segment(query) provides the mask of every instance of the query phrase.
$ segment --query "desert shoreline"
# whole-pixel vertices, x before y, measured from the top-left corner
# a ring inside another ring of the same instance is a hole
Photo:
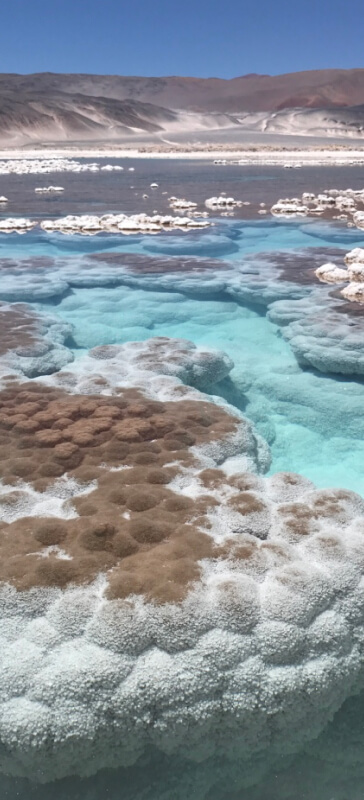
[[[305,148],[291,148],[263,145],[240,148],[235,145],[232,149],[225,145],[220,148],[216,146],[187,147],[163,147],[159,145],[151,145],[132,148],[126,147],[59,147],[50,149],[46,147],[33,148],[28,150],[7,148],[0,149],[0,160],[20,160],[66,158],[119,159],[140,159],[203,160],[226,162],[227,164],[240,162],[242,166],[257,166],[261,165],[302,167],[315,165],[320,166],[330,166],[364,164],[364,148],[330,145],[324,148],[312,145]]]

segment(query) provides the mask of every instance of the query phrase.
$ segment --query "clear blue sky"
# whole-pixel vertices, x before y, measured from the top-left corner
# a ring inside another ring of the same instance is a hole
[[[284,72],[334,67],[347,68],[364,66],[364,0],[128,0],[2,0],[0,24],[0,72],[79,72],[134,75],[180,75],[232,77],[252,72],[276,74]]]

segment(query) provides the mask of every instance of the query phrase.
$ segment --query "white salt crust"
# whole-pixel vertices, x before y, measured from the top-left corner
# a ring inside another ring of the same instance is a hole
[[[198,347],[188,340],[163,337],[154,337],[142,342],[129,342],[122,345],[108,345],[96,347],[69,365],[66,370],[40,379],[45,383],[62,386],[68,391],[83,394],[97,393],[110,394],[118,387],[130,388],[139,387],[149,396],[162,401],[184,399],[188,397],[201,400],[201,394],[195,389],[203,389],[218,382],[228,375],[234,365],[232,361],[224,352],[205,347]],[[100,384],[100,379],[104,380],[104,385]]]
[[[68,235],[79,233],[86,235],[94,235],[101,232],[124,234],[133,234],[138,233],[155,234],[164,230],[177,229],[184,231],[193,228],[206,228],[213,224],[205,219],[201,220],[186,216],[182,217],[156,214],[149,216],[144,213],[135,214],[130,216],[120,213],[118,214],[106,214],[102,216],[81,215],[75,216],[71,215],[53,220],[44,220],[40,223],[40,227],[47,232],[57,232]]]
[[[144,213],[130,215],[120,214],[107,214],[102,216],[90,215],[70,215],[52,220],[46,219],[40,222],[41,229],[49,233],[58,233],[66,235],[80,234],[89,236],[104,232],[127,235],[140,233],[147,234],[154,234],[175,229],[182,231],[209,227],[214,224],[205,219],[196,220],[195,215],[181,216],[161,215],[157,213],[150,216]],[[24,234],[38,226],[38,222],[27,218],[9,218],[0,219],[0,232]],[[59,187],[49,187],[44,189],[34,190],[42,192],[57,192],[64,191]]]
[[[9,158],[0,162],[0,175],[16,174],[20,175],[27,174],[46,174],[64,172],[72,172],[76,173],[85,172],[98,172],[101,166],[95,162],[91,163],[83,163],[75,159],[59,157],[50,157],[48,158]],[[100,169],[122,171],[124,168],[116,165],[107,165]],[[61,187],[48,187],[46,190],[61,190]],[[43,189],[37,189],[34,191],[46,191]]]
[[[261,501],[262,509],[242,516],[227,504],[237,491],[222,483],[216,493],[221,505],[211,515],[210,535],[222,546],[257,544],[255,556],[243,559],[204,560],[201,578],[181,605],[156,606],[137,597],[111,602],[105,599],[106,576],[101,576],[89,587],[21,592],[3,586],[0,595],[0,770],[8,775],[29,777],[40,782],[72,774],[89,775],[106,766],[132,766],[152,748],[169,757],[175,755],[197,764],[207,759],[227,758],[251,768],[257,760],[269,765],[282,756],[295,753],[319,734],[348,696],[364,687],[364,501],[354,493],[316,491],[309,481],[296,475],[292,481],[283,475],[268,478],[252,476],[252,493]],[[201,350],[184,341],[152,340],[94,351],[70,366],[67,373],[40,379],[75,392],[112,394],[117,386],[138,386],[149,396],[161,399],[207,399],[196,390],[222,379],[232,366],[224,354]],[[243,418],[236,435],[197,452],[201,467],[218,465],[228,472],[246,469],[263,472],[269,464],[268,448]],[[307,332],[300,333],[311,301],[306,297],[273,302],[271,313],[281,317],[298,351],[307,352]],[[298,501],[312,513],[307,534],[296,534],[283,518],[297,514],[281,507]],[[197,474],[185,472],[173,484],[174,490],[194,497],[204,492]],[[22,483],[18,517],[40,512],[39,499]],[[53,490],[47,512],[59,517],[70,512],[68,488],[65,495]],[[264,264],[254,287],[249,277],[236,284],[236,292],[260,292],[264,282]],[[316,306],[317,330],[309,323],[313,352],[321,335],[323,301]],[[342,347],[342,334],[334,325],[329,337],[341,338],[335,349]],[[336,500],[339,505],[334,514],[324,508]],[[274,292],[272,285],[266,289],[266,305]],[[103,388],[97,382],[97,375],[105,379]]]
[[[355,248],[347,253],[344,259],[347,269],[338,268],[332,264],[327,264],[320,267],[315,271],[316,276],[322,281],[329,283],[344,283],[348,284],[341,290],[341,295],[350,301],[364,303],[364,248]],[[364,214],[360,212],[363,218]]]
[[[96,488],[98,482],[94,481],[86,485],[79,485],[75,479],[64,476],[55,481],[50,487],[43,492],[37,492],[28,484],[20,480],[16,483],[16,487],[9,485],[4,485],[0,480],[0,517],[3,522],[10,523],[24,517],[55,517],[65,519],[72,519],[78,516],[71,502],[73,498],[87,495]]]
[[[207,759],[227,758],[247,764],[248,770],[256,757],[272,764],[279,755],[293,753],[317,736],[346,698],[364,684],[364,501],[353,493],[316,491],[308,479],[278,474],[271,478],[249,477],[250,492],[259,503],[244,515],[228,504],[240,491],[222,481],[215,494],[221,504],[211,514],[211,529],[205,531],[231,552],[231,557],[207,559],[201,563],[201,577],[181,604],[158,606],[135,596],[123,601],[108,601],[105,596],[107,577],[101,575],[92,585],[61,590],[37,589],[20,593],[5,585],[0,592],[0,770],[8,775],[28,777],[41,783],[71,774],[90,775],[104,767],[131,766],[152,748],[169,757],[174,755],[196,764]],[[235,437],[216,443],[208,453],[196,451],[201,464],[174,481],[173,489],[193,497],[203,492],[198,470],[205,466],[224,465],[226,459],[243,454],[257,470],[264,468],[251,427],[243,424]],[[92,385],[92,371],[104,374],[109,394],[122,378],[123,347],[109,347],[85,357],[75,364],[73,392]],[[134,361],[134,385],[148,375],[149,392],[158,396],[155,374],[160,366],[154,344],[139,345]],[[311,513],[308,532],[295,533],[286,520],[298,515],[286,506],[296,501]],[[69,513],[69,484],[65,481],[61,494],[53,489],[55,515]],[[179,349],[193,361],[194,353],[187,342],[165,342],[175,356]],[[233,557],[233,546],[249,547],[257,545],[251,557]],[[165,376],[173,395],[180,386],[177,376]],[[17,514],[29,514],[29,507],[20,503]],[[195,398],[202,397],[195,388],[185,390]],[[42,511],[35,501],[33,514]],[[112,357],[94,358],[102,353]]]
[[[313,509],[316,501],[335,501],[335,493],[316,491],[308,480],[277,475],[268,479],[251,476],[251,491],[262,506],[243,516],[227,502],[240,491],[222,483],[216,493],[221,505],[211,515],[211,534],[217,544],[249,546],[257,542],[254,558],[204,560],[201,579],[180,605],[157,606],[138,597],[112,602],[105,599],[106,576],[101,576],[90,586],[56,590],[37,589],[20,593],[7,586],[1,589],[0,644],[0,769],[8,775],[29,777],[42,782],[71,774],[87,775],[107,766],[132,766],[150,748],[196,762],[224,756],[245,762],[263,754],[268,761],[282,752],[292,753],[318,734],[347,696],[362,684],[364,597],[364,503],[356,494],[345,494],[335,515],[326,517],[324,508],[311,522],[308,536],[296,535],[283,521],[281,506],[296,500]],[[72,391],[95,390],[94,373],[104,376],[110,394],[129,370],[130,385],[143,385],[152,396],[201,396],[196,389],[185,389],[176,374],[190,372],[196,364],[200,380],[205,359],[208,374],[231,367],[217,354],[203,354],[187,342],[154,341],[136,346],[122,347],[97,349],[73,365]],[[221,464],[239,454],[258,471],[267,467],[251,427],[243,421],[236,435],[198,453],[201,466]],[[21,484],[13,515],[43,514],[70,515],[70,495],[80,491],[66,481],[56,483],[41,503],[38,494]],[[173,489],[192,496],[202,492],[197,466],[189,475],[186,470]],[[174,364],[174,375],[156,376],[167,355]]]
[[[364,213],[362,209],[358,210],[358,205],[362,206],[364,199],[364,190],[353,190],[349,188],[345,190],[330,189],[317,195],[308,192],[304,192],[301,197],[279,199],[270,209],[273,216],[284,217],[316,215],[320,216],[325,212],[329,210],[339,212],[333,218],[346,222],[351,227],[364,228]],[[300,166],[288,164],[284,166]]]
[[[12,776],[27,776],[41,782],[70,774],[89,775],[106,766],[130,766],[152,747],[169,756],[176,755],[196,763],[206,759],[223,757],[244,762],[263,756],[269,764],[280,755],[294,753],[318,734],[347,697],[363,685],[364,635],[364,502],[355,494],[347,492],[335,517],[322,513],[312,522],[308,536],[294,535],[282,522],[282,504],[295,500],[312,509],[317,501],[332,500],[336,492],[318,491],[304,478],[288,484],[285,475],[257,479],[253,490],[267,508],[254,534],[248,531],[251,520],[246,519],[238,532],[234,513],[216,517],[214,536],[231,537],[242,545],[257,542],[257,553],[252,559],[206,560],[202,565],[202,578],[180,605],[157,606],[134,596],[125,602],[105,600],[106,579],[102,576],[89,587],[21,592],[5,586],[1,590],[0,741],[0,770]]]

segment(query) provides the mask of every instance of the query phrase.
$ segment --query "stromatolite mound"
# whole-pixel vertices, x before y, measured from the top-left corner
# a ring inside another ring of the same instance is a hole
[[[182,400],[176,403],[162,403],[149,400],[135,390],[125,390],[111,397],[102,395],[72,395],[34,383],[12,386],[0,393],[0,446],[2,486],[0,490],[1,531],[0,544],[0,580],[8,581],[21,590],[37,586],[60,586],[89,582],[99,574],[117,567],[117,571],[110,573],[110,595],[123,597],[131,593],[143,594],[148,584],[148,595],[166,600],[181,598],[190,582],[200,575],[198,560],[211,552],[211,540],[203,531],[212,527],[206,515],[216,504],[214,495],[206,489],[199,498],[190,498],[171,488],[176,480],[202,467],[205,463],[212,464],[244,446],[252,462],[256,456],[257,442],[249,424],[232,417],[221,408],[210,403]]]
[[[154,752],[196,763],[226,758],[250,771],[254,762],[272,763],[283,753],[292,753],[319,734],[341,703],[363,683],[364,557],[364,501],[352,492],[316,490],[308,480],[289,473],[262,478],[258,439],[248,423],[198,394],[161,402],[138,390],[117,388],[100,375],[99,391],[83,395],[40,383],[13,384],[1,393],[1,562],[0,767],[5,774],[45,781],[72,774],[86,775],[108,766],[130,766]],[[238,454],[257,470],[228,475],[227,464]],[[90,357],[96,368],[111,359]]]
[[[89,354],[91,358],[101,361],[111,361],[117,364],[119,378],[121,373],[129,371],[129,381],[132,374],[140,380],[140,372],[146,372],[169,376],[176,378],[184,384],[202,390],[211,385],[218,383],[228,375],[234,366],[233,362],[224,352],[213,349],[198,347],[188,340],[164,337],[154,337],[143,342],[132,342],[119,346],[102,346],[92,349]]]
[[[36,314],[29,305],[22,303],[9,304],[0,302],[0,343],[1,373],[14,372],[29,377],[35,377],[57,371],[73,360],[73,353],[63,344],[72,331],[71,326],[57,318],[50,315]]]

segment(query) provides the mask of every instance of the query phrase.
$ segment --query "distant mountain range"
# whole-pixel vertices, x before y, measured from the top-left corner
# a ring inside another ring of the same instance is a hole
[[[364,138],[364,69],[346,70],[333,69],[295,73],[273,76],[252,74],[228,80],[218,78],[105,76],[101,75],[41,73],[32,75],[0,74],[0,142],[2,146],[20,146],[37,143],[123,142],[142,137],[147,141],[160,141],[166,135],[223,129],[235,129],[237,142],[242,131],[319,136]]]

